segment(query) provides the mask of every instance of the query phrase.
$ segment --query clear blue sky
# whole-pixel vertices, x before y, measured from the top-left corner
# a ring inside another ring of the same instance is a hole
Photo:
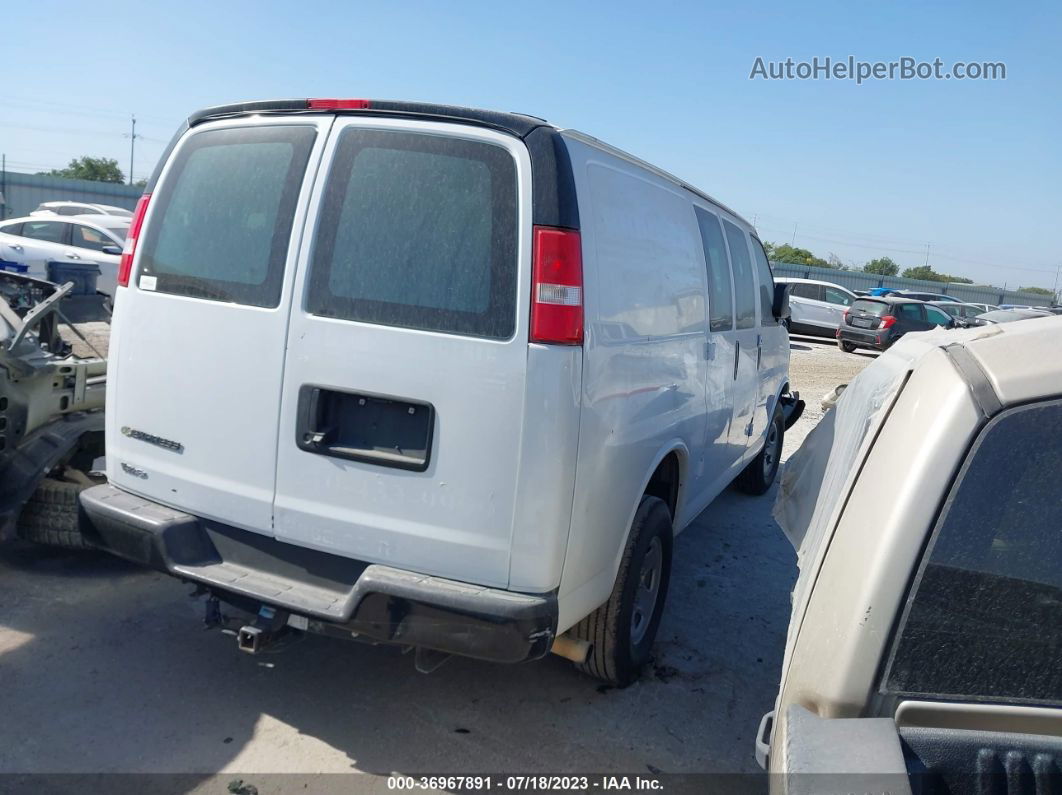
[[[335,96],[416,99],[528,112],[585,131],[674,172],[753,219],[765,240],[797,244],[856,265],[883,254],[907,267],[928,260],[937,270],[1001,284],[1052,287],[1062,256],[1057,235],[1062,209],[1062,4],[1055,2],[855,3],[851,2],[669,3],[304,3],[236,1],[137,3],[21,3],[6,8],[0,110],[0,146],[14,170],[42,171],[84,154],[115,156],[128,171],[128,113],[138,116],[137,177],[146,175],[182,116],[199,107],[237,100],[289,96]],[[861,60],[1005,61],[1005,81],[777,81],[749,80],[754,61],[851,56]]]

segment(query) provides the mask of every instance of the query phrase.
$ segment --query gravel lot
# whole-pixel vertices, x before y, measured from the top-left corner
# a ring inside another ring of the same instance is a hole
[[[756,770],[752,749],[758,719],[774,702],[796,559],[770,514],[774,495],[751,499],[732,490],[721,495],[677,541],[672,587],[652,666],[638,683],[625,690],[611,690],[583,677],[557,657],[514,668],[454,658],[429,677],[415,673],[411,658],[394,649],[369,647],[308,636],[286,649],[256,657],[238,653],[232,637],[200,627],[202,603],[188,598],[189,586],[104,556],[71,554],[20,545],[0,550],[0,773],[63,772],[157,772],[254,776],[269,772],[473,773],[478,772],[739,772]],[[787,437],[786,456],[821,416],[820,396],[861,370],[873,357],[841,353],[829,339],[793,338],[792,381],[810,405]]]

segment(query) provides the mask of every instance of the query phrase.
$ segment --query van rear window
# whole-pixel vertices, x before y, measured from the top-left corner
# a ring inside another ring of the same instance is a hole
[[[307,295],[307,310],[316,315],[379,324],[501,339],[510,337],[514,331],[516,291],[517,185],[515,161],[506,149],[495,145],[438,135],[350,128],[342,132],[328,179],[318,221]]]
[[[279,304],[295,207],[316,132],[311,126],[272,126],[265,128],[237,128],[205,131],[195,134],[179,150],[159,193],[153,198],[152,221],[145,230],[139,273],[156,277],[156,291],[270,308]]]

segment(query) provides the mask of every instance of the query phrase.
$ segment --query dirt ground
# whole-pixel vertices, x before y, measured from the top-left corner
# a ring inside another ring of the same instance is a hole
[[[671,588],[652,663],[641,680],[625,690],[612,690],[576,673],[568,662],[556,657],[520,666],[501,666],[454,658],[430,675],[416,674],[411,658],[392,648],[372,647],[309,636],[269,654],[254,657],[239,653],[232,637],[201,627],[202,602],[189,597],[189,586],[103,555],[66,553],[23,545],[0,551],[0,773],[117,772],[188,773],[195,779],[238,773],[249,783],[269,771],[307,776],[322,772],[418,773],[535,772],[754,772],[753,739],[760,716],[773,705],[787,624],[796,557],[771,516],[774,493],[754,499],[728,489],[677,539]],[[808,401],[808,411],[787,436],[786,456],[821,416],[820,396],[860,371],[873,357],[841,353],[831,340],[792,339],[792,383]]]

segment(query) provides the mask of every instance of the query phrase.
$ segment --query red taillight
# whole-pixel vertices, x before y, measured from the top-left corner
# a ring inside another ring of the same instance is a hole
[[[118,269],[117,282],[119,286],[125,287],[129,284],[137,241],[150,200],[150,194],[145,193],[138,200],[131,222],[129,231],[125,241]]]
[[[326,98],[322,99],[307,99],[309,109],[366,109],[370,108],[370,101],[366,99],[343,99]]]
[[[896,318],[892,316],[885,316],[881,318],[880,329],[887,329],[892,327],[896,321]]]
[[[534,342],[573,345],[580,345],[583,341],[583,282],[580,233],[574,230],[541,226],[535,226],[533,236],[533,277],[530,340]]]

